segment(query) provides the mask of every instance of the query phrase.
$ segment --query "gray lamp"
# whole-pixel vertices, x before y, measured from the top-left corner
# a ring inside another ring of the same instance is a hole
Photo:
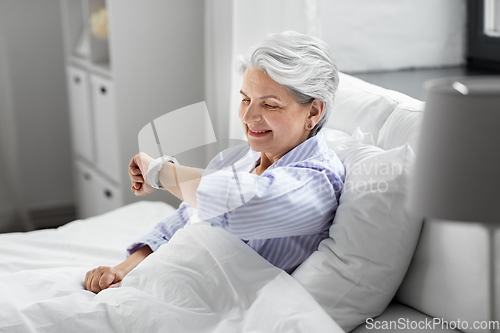
[[[423,217],[476,223],[481,223],[489,229],[490,279],[490,320],[500,317],[496,310],[495,289],[494,230],[500,227],[500,77],[459,78],[434,80],[426,84],[427,98],[415,168],[415,174],[410,201],[412,209]]]

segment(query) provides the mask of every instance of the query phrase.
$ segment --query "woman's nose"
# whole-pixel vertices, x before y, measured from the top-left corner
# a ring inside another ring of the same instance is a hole
[[[250,105],[243,105],[242,121],[245,123],[254,123],[259,121],[263,118],[262,117],[257,107],[252,103],[248,104]]]

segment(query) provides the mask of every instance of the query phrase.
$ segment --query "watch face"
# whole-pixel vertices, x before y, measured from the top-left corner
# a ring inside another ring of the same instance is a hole
[[[139,133],[138,137],[139,145],[139,150],[154,158],[158,158],[163,155],[174,156],[201,146],[217,142],[215,134],[205,102],[200,102],[167,113],[155,119],[143,127]]]
[[[162,166],[161,159],[156,159],[150,163],[146,176],[147,181],[150,186],[156,189],[163,189],[159,181],[159,173],[161,169]]]
[[[248,144],[245,140],[237,139],[217,140],[205,102],[200,102],[167,113],[153,120],[144,126],[140,131],[138,135],[138,139],[139,151],[143,152],[155,159],[159,158],[164,155],[175,157],[174,164],[178,161],[183,165],[204,169],[215,156],[229,148]]]
[[[255,164],[255,152],[251,151],[247,141],[238,139],[217,140],[215,134],[205,102],[200,102],[167,113],[155,119],[143,127],[138,135],[139,150],[155,159],[149,166],[146,177],[148,182],[154,189],[163,189],[159,181],[159,173],[164,163],[181,164],[186,166],[203,169],[202,178],[216,172],[230,172],[233,179],[239,179],[237,172],[248,172]],[[238,185],[237,197],[242,199],[236,205],[232,205],[229,211],[245,203],[255,195],[258,187],[256,183],[243,189]],[[188,181],[191,179],[184,179],[181,181]],[[246,168],[247,164],[251,168]],[[244,185],[249,185],[247,181]]]
[[[177,165],[179,165],[179,163],[176,158],[175,158],[171,156],[167,156],[165,155],[160,158],[161,162],[161,164],[167,163],[171,163]]]

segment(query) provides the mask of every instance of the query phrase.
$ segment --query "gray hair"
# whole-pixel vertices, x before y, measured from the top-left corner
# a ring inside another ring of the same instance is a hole
[[[315,136],[328,120],[332,109],[335,93],[339,83],[339,77],[337,68],[328,45],[318,38],[291,31],[281,33],[271,34],[260,44],[253,48],[248,57],[239,57],[239,71],[243,74],[247,68],[254,68],[264,70],[269,77],[286,88],[297,102],[301,104],[310,104],[316,99],[325,102],[325,108],[319,121],[310,133],[310,137]]]

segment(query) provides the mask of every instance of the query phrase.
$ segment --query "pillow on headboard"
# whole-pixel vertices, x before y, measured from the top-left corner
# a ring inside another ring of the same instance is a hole
[[[357,129],[349,141],[344,137],[328,141],[330,148],[334,150],[346,167],[346,182],[340,198],[340,203],[330,231],[330,237],[322,241],[319,247],[292,275],[302,284],[345,331],[350,331],[370,317],[375,317],[383,312],[395,294],[407,270],[417,243],[422,221],[411,217],[404,207],[408,189],[408,178],[415,156],[409,144],[386,151],[380,148],[366,143],[366,138]]]
[[[325,127],[342,131],[351,134],[359,127],[361,131],[371,133],[375,142],[378,142],[379,133],[382,127],[390,115],[397,106],[404,103],[412,105],[418,101],[404,94],[374,85],[344,73],[339,73],[340,82],[336,93],[331,115],[328,122]]]
[[[418,149],[417,145],[422,121],[425,103],[420,101],[415,101],[412,103],[406,103],[398,105],[394,111],[389,116],[380,130],[377,145],[385,149],[391,149],[407,143],[411,145],[412,149],[417,153]]]

